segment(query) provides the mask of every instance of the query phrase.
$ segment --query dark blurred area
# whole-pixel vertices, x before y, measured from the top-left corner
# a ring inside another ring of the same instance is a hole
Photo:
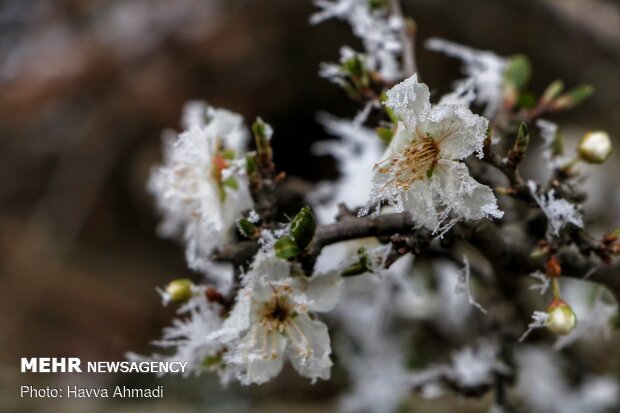
[[[182,247],[155,236],[157,218],[144,187],[150,168],[159,161],[161,130],[178,127],[182,104],[196,98],[242,113],[249,123],[259,115],[273,125],[276,161],[280,169],[310,181],[333,178],[336,172],[331,159],[311,156],[310,144],[327,137],[314,118],[321,110],[345,117],[357,112],[341,90],[316,76],[319,62],[337,59],[340,45],[359,46],[346,24],[334,21],[311,27],[307,21],[314,8],[310,1],[206,0],[5,0],[0,3],[0,292],[0,411],[100,411],[86,401],[76,407],[49,401],[44,409],[35,401],[16,400],[20,382],[86,381],[91,384],[111,384],[128,380],[126,375],[28,376],[18,373],[20,356],[71,356],[89,360],[121,360],[126,351],[152,352],[148,342],[157,337],[174,312],[162,307],[154,288],[175,277],[198,277],[185,268]],[[418,64],[422,77],[439,96],[459,76],[459,62],[423,49],[425,38],[441,37],[506,56],[521,52],[531,59],[534,70],[532,88],[539,92],[556,77],[568,84],[591,83],[597,88],[594,97],[577,109],[552,119],[562,124],[608,130],[618,148],[620,140],[620,2],[599,0],[407,0],[403,9],[418,22]],[[218,399],[219,387],[214,379],[181,381],[169,379],[170,392],[185,403],[175,411],[194,411],[194,404],[208,411],[242,411],[250,405],[232,405]],[[310,387],[300,378],[270,384],[271,395],[296,385],[306,390],[286,396],[311,411],[335,406],[328,385]],[[271,400],[253,399],[268,411],[278,411]],[[137,401],[129,410],[116,406],[114,411],[142,411]],[[605,166],[612,177],[618,163]],[[162,405],[149,411],[171,411]],[[238,387],[221,395],[240,393]],[[243,390],[244,397],[257,393]]]

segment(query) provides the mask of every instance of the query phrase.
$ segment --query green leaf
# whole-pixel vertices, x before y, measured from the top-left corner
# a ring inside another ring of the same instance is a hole
[[[290,226],[290,232],[292,237],[295,241],[300,249],[302,250],[309,244],[313,237],[316,229],[316,220],[309,206],[305,206],[300,211],[293,219]]]
[[[553,108],[557,110],[568,109],[572,108],[579,104],[592,95],[595,89],[590,85],[581,85],[576,87],[565,93],[555,100],[553,104]]]
[[[222,182],[222,184],[225,188],[226,187],[230,188],[234,190],[238,190],[239,189],[239,185],[236,179],[232,176],[230,176]]]
[[[543,93],[541,98],[541,102],[548,103],[555,99],[564,89],[564,83],[560,80],[555,80],[549,85]]]
[[[520,91],[528,84],[531,76],[531,66],[528,58],[523,55],[516,55],[509,59],[507,66],[504,73],[505,81]]]
[[[287,260],[293,258],[298,255],[300,251],[298,245],[292,237],[284,237],[277,240],[274,245],[275,254],[278,258]]]

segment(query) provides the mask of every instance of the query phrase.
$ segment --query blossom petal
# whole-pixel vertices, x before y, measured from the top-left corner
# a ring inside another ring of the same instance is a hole
[[[320,321],[312,320],[306,315],[297,317],[289,328],[290,342],[287,350],[288,356],[294,368],[301,375],[313,379],[320,378],[326,380],[330,378],[332,362],[330,358],[331,350],[330,339],[326,325]]]
[[[432,230],[437,227],[440,219],[440,214],[438,210],[440,206],[437,202],[434,185],[431,180],[426,179],[413,183],[403,197],[402,202],[402,207],[410,213],[414,222],[418,225]]]
[[[264,383],[268,381],[279,374],[282,369],[284,360],[283,356],[287,342],[286,338],[281,334],[276,331],[269,331],[259,324],[255,324],[248,334],[245,335],[237,347],[232,351],[230,355],[225,357],[226,361],[241,368],[239,378],[242,384],[249,384],[253,383],[260,384]]]
[[[503,212],[498,209],[496,198],[492,191],[489,187],[478,182],[470,176],[467,166],[463,163],[443,159],[438,161],[435,176],[442,188],[441,192],[441,196],[443,203],[457,218],[465,220],[474,220],[491,217],[500,218],[503,216]]]
[[[402,120],[407,128],[414,131],[420,119],[424,119],[431,108],[430,99],[430,92],[425,83],[418,83],[417,74],[414,75],[393,87],[393,88],[387,91],[387,98],[385,105],[393,110],[398,117]]]
[[[481,153],[488,126],[488,120],[480,116],[474,114],[466,107],[459,105],[449,105],[441,104],[433,107],[429,114],[426,130],[438,142],[441,158],[448,159],[460,160],[465,158],[475,151]]]
[[[328,274],[316,274],[312,276],[309,282],[305,293],[309,301],[308,306],[309,310],[319,312],[324,312],[331,311],[338,303],[340,299],[341,288],[343,280],[341,276],[336,272],[332,272]]]

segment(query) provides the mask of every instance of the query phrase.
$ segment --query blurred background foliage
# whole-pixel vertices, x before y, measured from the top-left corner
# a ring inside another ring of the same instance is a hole
[[[342,91],[317,76],[318,62],[336,60],[342,43],[358,47],[346,24],[332,21],[313,27],[307,23],[313,7],[309,0],[4,0],[0,2],[0,292],[0,411],[127,412],[190,411],[290,411],[292,404],[298,412],[333,411],[336,391],[345,382],[337,371],[335,383],[312,385],[288,372],[263,389],[233,387],[223,392],[213,377],[195,380],[163,379],[167,397],[161,402],[109,403],[91,398],[78,402],[18,399],[19,384],[108,386],[113,384],[156,385],[161,383],[151,376],[77,375],[20,375],[19,356],[73,356],[88,360],[121,360],[125,351],[151,352],[148,343],[172,317],[173,310],[162,308],[154,287],[177,277],[194,276],[186,268],[181,247],[155,236],[157,218],[144,188],[149,169],[159,160],[161,130],[177,127],[183,102],[195,98],[242,113],[249,123],[258,114],[274,126],[276,163],[289,174],[312,182],[336,176],[332,159],[311,156],[310,145],[327,137],[314,118],[319,110],[350,117],[357,111]],[[620,147],[620,2],[606,0],[405,0],[404,9],[418,24],[418,64],[422,78],[429,84],[436,97],[450,89],[451,81],[459,77],[459,62],[424,50],[421,43],[428,37],[441,37],[506,56],[522,52],[531,59],[534,70],[532,88],[539,92],[554,79],[563,79],[568,86],[590,82],[597,93],[578,109],[553,117],[568,130],[606,129]],[[617,185],[618,153],[588,181],[593,196],[587,208],[618,226],[620,197]],[[413,411],[483,411],[489,401],[415,402]]]

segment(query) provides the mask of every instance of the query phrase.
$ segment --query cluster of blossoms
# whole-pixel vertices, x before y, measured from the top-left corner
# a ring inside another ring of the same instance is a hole
[[[257,150],[248,151],[249,134],[240,115],[195,101],[185,108],[182,134],[165,137],[163,164],[152,171],[148,186],[162,216],[160,234],[179,240],[185,248],[188,267],[205,275],[204,281],[174,280],[161,292],[164,303],[180,304],[179,317],[155,344],[174,353],[150,357],[189,360],[189,373],[216,372],[223,383],[262,384],[276,377],[288,361],[299,374],[313,381],[331,378],[333,350],[351,379],[351,387],[341,400],[344,412],[395,412],[414,392],[431,399],[454,389],[466,395],[480,394],[513,379],[518,369],[529,369],[542,351],[520,347],[514,361],[503,353],[511,333],[493,331],[487,338],[477,337],[461,349],[447,353],[443,364],[418,359],[410,369],[411,350],[401,324],[430,326],[434,334],[464,338],[480,317],[495,317],[500,297],[489,300],[478,294],[493,276],[512,276],[516,261],[542,259],[514,270],[530,274],[538,282],[529,288],[545,296],[550,288],[553,296],[545,311],[536,311],[522,339],[541,326],[558,336],[557,349],[594,335],[610,335],[610,321],[619,308],[606,293],[597,293],[595,303],[583,304],[591,290],[565,283],[563,296],[560,291],[560,277],[566,274],[559,251],[573,245],[608,262],[620,252],[620,231],[608,233],[596,246],[585,235],[583,209],[574,190],[577,163],[602,164],[611,154],[611,141],[605,132],[588,132],[579,143],[574,158],[564,153],[558,126],[539,116],[574,106],[590,92],[584,86],[562,94],[563,85],[553,82],[535,103],[527,107],[522,101],[530,68],[522,56],[505,58],[437,38],[427,42],[428,48],[463,60],[465,78],[455,82],[454,90],[431,104],[431,91],[416,72],[405,78],[406,68],[415,67],[405,49],[412,36],[412,23],[403,18],[396,2],[364,0],[316,0],[319,11],[310,19],[313,24],[332,18],[348,21],[365,49],[361,54],[343,46],[340,64],[322,64],[319,73],[340,86],[363,106],[354,119],[348,120],[321,113],[317,119],[336,140],[316,143],[315,152],[332,155],[338,162],[339,180],[319,184],[308,196],[308,203],[292,220],[279,213],[275,189],[284,178],[272,162],[271,127],[259,119],[252,127]],[[525,119],[537,121],[542,141],[541,153],[552,176],[548,184],[522,179],[518,169],[531,139]],[[520,213],[515,203],[522,202],[533,211],[529,226],[547,220],[542,232],[520,235],[524,242],[538,241],[525,256],[505,257],[521,250],[504,243]],[[595,377],[580,390],[602,413],[618,390],[616,381]],[[480,173],[482,162],[500,171],[510,186],[494,192],[495,180]],[[565,404],[546,405],[519,385],[517,389],[528,405],[545,413]],[[503,158],[496,154],[517,129],[517,140]],[[568,391],[570,385],[555,377],[552,392]],[[499,243],[500,253],[485,259],[486,250]],[[490,412],[506,411],[500,396]],[[510,196],[500,210],[495,193]],[[505,232],[482,235],[485,228]],[[554,364],[548,376],[561,375]],[[482,107],[484,116],[473,113]]]

